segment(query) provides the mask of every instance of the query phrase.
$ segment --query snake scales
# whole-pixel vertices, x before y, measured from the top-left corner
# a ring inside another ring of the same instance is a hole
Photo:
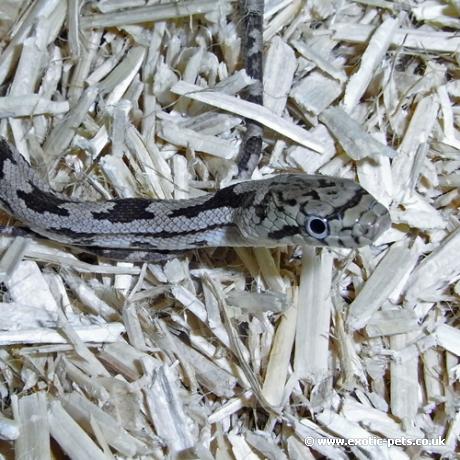
[[[71,200],[51,190],[19,153],[4,140],[0,140],[0,205],[34,232],[52,240],[79,247],[104,256],[129,260],[153,260],[167,253],[202,247],[235,246],[259,246],[270,247],[301,244],[353,248],[371,244],[390,224],[389,212],[357,183],[347,179],[299,174],[286,174],[263,180],[243,182],[197,198],[182,200],[156,200],[133,198],[93,202]],[[246,65],[254,69],[253,76],[261,72],[261,54],[261,17],[250,27],[246,27]],[[246,169],[245,162],[254,162],[261,145],[261,132],[249,126],[251,137],[240,157],[239,171]],[[260,79],[251,92],[255,101],[260,103],[261,83]],[[257,10],[253,17],[261,16]]]

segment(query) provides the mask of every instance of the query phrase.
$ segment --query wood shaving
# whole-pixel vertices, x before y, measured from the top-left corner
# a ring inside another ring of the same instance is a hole
[[[231,181],[246,117],[264,124],[264,156],[253,178],[296,170],[312,174],[330,174],[357,180],[391,211],[393,225],[374,246],[353,251],[306,248],[208,248],[158,264],[134,264],[84,258],[59,244],[2,231],[0,238],[0,396],[0,458],[157,459],[173,457],[246,459],[455,458],[460,439],[459,380],[460,231],[459,226],[460,145],[459,8],[455,1],[390,2],[385,0],[324,1],[266,0],[265,6],[264,108],[242,100],[239,94],[252,82],[241,67],[241,42],[237,2],[208,0],[150,1],[7,0],[0,2],[0,136],[6,136],[54,188],[78,200],[141,196],[175,200],[215,190]],[[14,220],[5,214],[1,226],[13,226]]]

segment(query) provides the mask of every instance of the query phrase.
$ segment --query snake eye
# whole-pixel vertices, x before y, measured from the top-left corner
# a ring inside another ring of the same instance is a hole
[[[328,234],[328,229],[327,220],[323,218],[315,216],[308,217],[305,225],[307,233],[311,236],[317,239],[324,239]]]

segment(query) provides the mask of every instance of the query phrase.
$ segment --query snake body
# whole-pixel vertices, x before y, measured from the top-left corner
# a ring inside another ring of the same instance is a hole
[[[264,0],[240,0],[240,12],[242,19],[242,44],[244,64],[246,72],[254,81],[244,92],[243,97],[248,101],[256,104],[263,105],[263,28]],[[246,130],[242,139],[240,152],[237,160],[238,170],[238,177],[244,179],[249,179],[258,165],[262,150],[262,145],[263,129],[262,125],[255,121],[250,119],[245,119]]]
[[[51,190],[20,154],[5,141],[0,140],[0,203],[3,208],[22,222],[34,232],[50,239],[67,244],[92,249],[96,252],[111,254],[114,250],[148,252],[178,251],[203,247],[236,246],[259,246],[270,247],[301,244],[354,248],[370,244],[391,224],[388,211],[357,183],[347,179],[299,174],[285,174],[262,180],[242,182],[196,198],[181,200],[153,200],[141,198],[119,199],[97,202],[71,200]]]

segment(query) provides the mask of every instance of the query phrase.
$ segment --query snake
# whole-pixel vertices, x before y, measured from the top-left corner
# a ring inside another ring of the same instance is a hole
[[[145,260],[152,256],[205,247],[237,246],[244,247],[274,247],[288,245],[305,245],[356,248],[371,244],[388,228],[391,222],[388,210],[360,185],[349,179],[296,173],[276,175],[266,179],[243,181],[197,197],[182,200],[137,198],[124,198],[100,201],[77,201],[53,191],[18,151],[5,140],[0,139],[0,206],[28,227],[32,232],[58,242],[87,249],[91,252],[109,257],[117,252],[122,255],[135,254],[131,259]]]
[[[0,137],[0,207],[25,225],[33,234],[101,256],[113,259],[136,261],[156,261],[193,249],[208,247],[275,247],[287,245],[302,245],[323,246],[353,249],[372,244],[391,225],[390,212],[360,185],[350,179],[298,173],[286,173],[258,180],[245,180],[200,196],[183,200],[136,198],[124,198],[101,201],[78,201],[52,190],[17,150],[4,139]],[[244,37],[245,63],[248,73],[254,80],[245,97],[256,104],[262,104],[262,32],[263,0],[242,0],[241,5],[245,8]],[[256,123],[246,120],[246,134],[238,160],[239,179],[248,179],[259,160],[262,144],[262,127]]]

